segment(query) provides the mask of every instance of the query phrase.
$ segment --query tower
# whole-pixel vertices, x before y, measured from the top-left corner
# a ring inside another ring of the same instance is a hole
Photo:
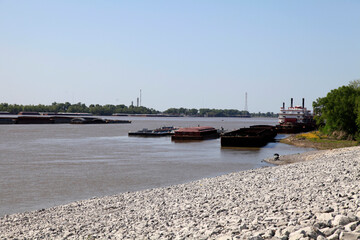
[[[140,88],[140,108],[141,106],[142,102],[141,104],[142,96],[142,90]]]
[[[248,111],[248,107],[247,98],[247,92],[245,92],[245,104],[244,111]]]

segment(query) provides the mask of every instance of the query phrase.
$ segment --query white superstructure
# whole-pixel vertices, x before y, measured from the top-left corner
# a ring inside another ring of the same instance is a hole
[[[313,120],[313,115],[312,115],[310,110],[307,110],[304,105],[305,101],[303,97],[303,102],[302,106],[293,106],[293,98],[291,98],[291,106],[286,109],[285,107],[285,103],[283,103],[283,107],[280,108],[280,111],[278,119],[279,124],[284,124],[291,123],[295,124],[299,123],[302,124],[307,124],[312,122]]]

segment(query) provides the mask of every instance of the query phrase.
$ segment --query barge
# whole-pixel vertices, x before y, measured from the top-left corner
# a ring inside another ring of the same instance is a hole
[[[221,136],[221,146],[224,147],[260,147],[264,146],[271,141],[273,141],[277,133],[274,126],[256,125],[258,126],[253,126],[249,128],[242,128],[232,131],[225,133]]]
[[[171,139],[172,140],[176,141],[177,140],[200,140],[215,139],[220,137],[220,135],[218,132],[218,130],[212,127],[206,126],[200,126],[198,127],[180,128],[174,132],[174,134]]]
[[[170,127],[163,127],[152,130],[150,130],[146,128],[143,129],[135,132],[130,132],[129,131],[128,136],[132,136],[151,137],[157,137],[166,136],[170,136],[174,135],[174,131],[178,129],[172,126]]]
[[[271,139],[272,139],[276,137],[277,135],[277,131],[275,126],[271,125],[253,125],[251,126],[250,127],[250,128],[255,129],[263,129],[270,130],[271,136],[270,135]]]
[[[67,124],[110,124],[127,123],[131,123],[131,121],[127,120],[104,119],[96,117],[82,117],[67,115],[38,115],[32,114],[34,115],[23,115],[4,117],[0,117],[0,124]]]

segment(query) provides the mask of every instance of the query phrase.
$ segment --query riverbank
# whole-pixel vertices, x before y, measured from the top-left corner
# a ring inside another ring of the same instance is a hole
[[[247,239],[255,236],[259,239],[299,239],[304,236],[313,239],[335,239],[352,236],[360,236],[360,183],[360,147],[324,151],[312,156],[312,160],[286,165],[239,172],[212,178],[174,186],[127,193],[101,198],[95,198],[37,211],[8,215],[0,219],[0,231],[2,239],[24,238],[67,239],[230,239]]]
[[[319,150],[325,150],[330,149],[350,147],[354,146],[358,146],[360,144],[356,141],[350,140],[340,140],[335,137],[331,137],[327,135],[322,134],[318,131],[313,131],[307,133],[293,134],[284,139],[281,139],[280,143],[283,143],[305,148],[313,148]]]

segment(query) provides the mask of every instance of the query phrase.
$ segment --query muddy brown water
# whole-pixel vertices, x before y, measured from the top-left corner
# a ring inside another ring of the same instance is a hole
[[[220,139],[192,142],[172,142],[170,137],[151,138],[135,137],[129,137],[127,132],[147,128],[151,129],[164,126],[177,126],[181,127],[202,126],[222,127],[230,130],[257,124],[266,124],[275,125],[278,119],[271,119],[253,118],[249,119],[235,118],[170,118],[112,117],[116,119],[132,120],[132,124],[84,125],[58,124],[28,125],[0,125],[0,217],[6,214],[35,210],[68,203],[72,201],[115,194],[130,191],[134,191],[183,183],[203,178],[216,176],[232,172],[270,166],[261,160],[270,157],[275,153],[288,154],[304,152],[311,150],[278,143],[270,143],[262,149],[248,149],[220,148]]]

